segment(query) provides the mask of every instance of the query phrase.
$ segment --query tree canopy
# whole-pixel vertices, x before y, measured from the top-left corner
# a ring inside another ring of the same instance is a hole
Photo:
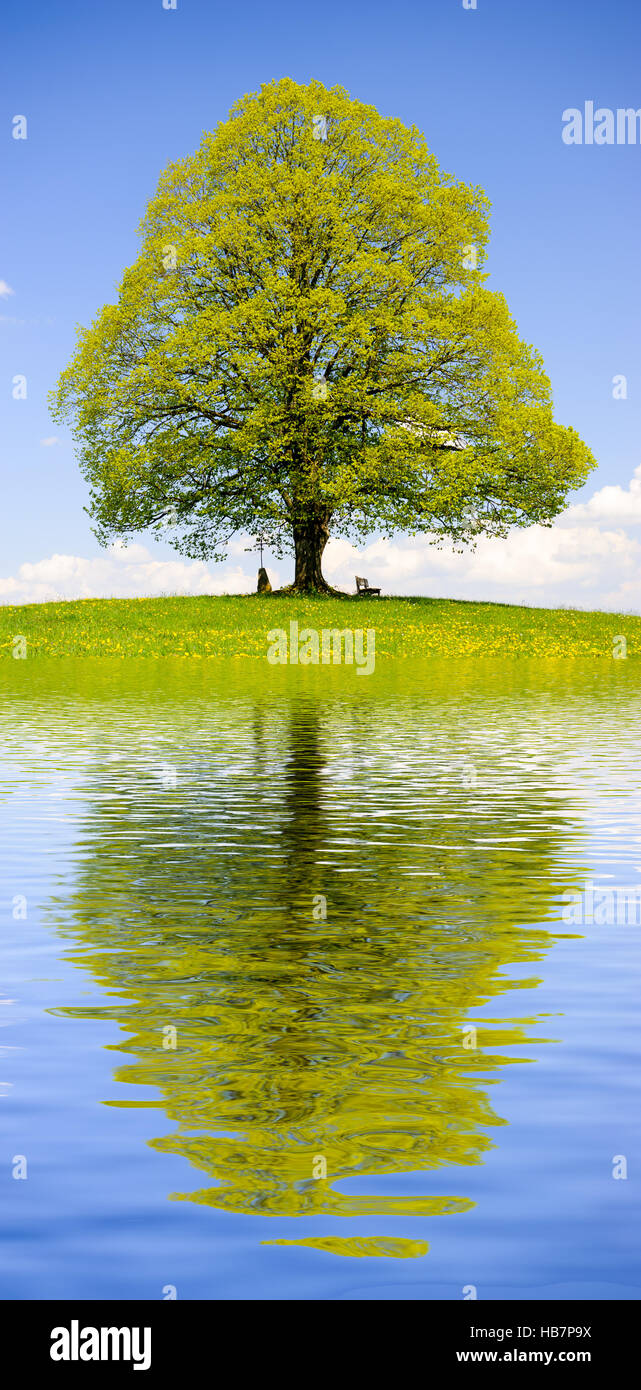
[[[482,191],[444,174],[420,133],[333,88],[284,79],[242,99],[192,156],[168,166],[141,225],[141,254],[124,275],[115,304],[106,306],[80,340],[54,399],[54,414],[73,421],[97,536],[104,543],[158,526],[186,556],[221,558],[233,533],[264,531],[277,553],[294,548],[296,588],[323,588],[322,554],[329,535],[420,534],[467,543],[483,532],[503,536],[511,527],[550,522],[594,464],[589,450],[574,430],[554,423],[550,383],[538,352],[520,340],[503,296],[484,287],[489,202]]]

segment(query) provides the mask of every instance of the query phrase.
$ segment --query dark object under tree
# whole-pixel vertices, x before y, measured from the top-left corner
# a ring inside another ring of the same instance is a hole
[[[380,596],[381,591],[380,587],[370,587],[366,578],[355,576],[357,591],[356,596]]]

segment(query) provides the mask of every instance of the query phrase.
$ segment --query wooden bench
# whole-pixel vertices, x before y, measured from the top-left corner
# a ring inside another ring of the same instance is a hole
[[[366,578],[355,576],[357,588],[357,592],[356,596],[380,596],[381,589],[370,587]]]

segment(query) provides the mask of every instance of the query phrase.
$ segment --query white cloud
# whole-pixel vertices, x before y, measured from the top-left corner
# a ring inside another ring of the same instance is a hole
[[[9,296],[13,296],[15,292],[4,280],[0,280],[0,297],[5,298]]]
[[[326,553],[325,572],[338,587],[354,590],[356,573],[364,575],[385,592],[525,603],[541,606],[626,607],[641,603],[641,544],[621,530],[602,530],[597,527],[557,525],[550,528],[532,527],[501,540],[482,538],[475,549],[457,554],[450,545],[438,548],[423,540],[377,540],[358,550],[341,540],[330,541]]]
[[[49,326],[55,324],[55,319],[49,316],[42,317],[38,316],[29,318],[19,317],[11,315],[0,314],[0,322],[17,326],[30,326],[34,327]],[[14,292],[7,287],[8,293],[13,294]]]
[[[584,504],[575,505],[569,508],[564,515],[570,522],[602,522],[626,525],[641,524],[641,464],[635,470],[628,489],[617,485],[604,487],[599,490]]]
[[[43,447],[51,447],[56,445],[59,443],[59,439],[54,436],[48,436],[40,439],[40,445]]]
[[[15,604],[77,598],[156,596],[170,594],[217,594],[253,591],[256,586],[256,574],[252,566],[222,564],[211,569],[203,562],[176,560],[156,560],[144,545],[134,544],[127,547],[117,543],[102,555],[88,559],[78,556],[55,554],[46,559],[21,565],[16,575],[0,579],[0,603]],[[274,571],[276,585],[281,582]]]

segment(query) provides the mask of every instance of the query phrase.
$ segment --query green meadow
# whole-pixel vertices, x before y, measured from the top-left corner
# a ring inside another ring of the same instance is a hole
[[[255,595],[167,597],[136,599],[93,599],[0,607],[0,654],[9,658],[25,650],[32,657],[82,656],[265,659],[268,631],[298,622],[300,628],[374,628],[377,659],[433,655],[456,658],[490,656],[549,658],[635,656],[641,654],[641,620],[640,616],[415,597],[367,599],[277,594]]]

